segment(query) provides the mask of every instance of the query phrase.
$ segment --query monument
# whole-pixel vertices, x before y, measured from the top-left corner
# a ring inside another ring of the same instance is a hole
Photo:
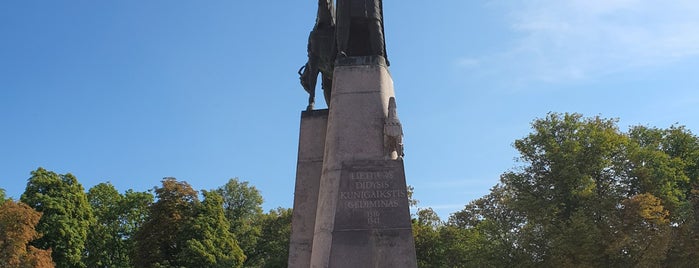
[[[337,0],[336,5],[330,0],[319,0],[316,22],[309,36],[308,61],[299,71],[302,86],[309,94],[308,107],[302,112],[289,258],[289,267],[417,267],[403,163],[402,127],[397,115],[396,100],[385,47],[382,0]],[[328,109],[314,110],[316,79],[322,74],[322,86]]]

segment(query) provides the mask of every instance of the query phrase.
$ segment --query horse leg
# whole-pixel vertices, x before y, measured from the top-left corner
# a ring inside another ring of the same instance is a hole
[[[315,91],[313,91],[309,93],[308,105],[306,109],[308,111],[309,111],[313,110],[314,106]]]
[[[307,87],[304,89],[309,93],[309,97],[307,109],[308,111],[313,110],[315,102],[315,90],[319,71],[318,66],[316,61],[310,58],[309,60],[303,74],[305,81]]]

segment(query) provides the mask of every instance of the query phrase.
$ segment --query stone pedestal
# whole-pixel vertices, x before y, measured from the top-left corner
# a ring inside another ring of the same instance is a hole
[[[341,174],[338,203],[336,208],[331,250],[328,267],[416,267],[416,258],[409,211],[403,163],[402,160],[364,160],[362,161],[348,161],[344,163]]]
[[[290,240],[288,267],[310,267],[311,251],[312,246],[320,181],[322,171],[326,129],[327,129],[328,109],[321,110],[303,111],[301,117],[300,138],[299,143],[293,213],[292,218],[292,230]]]
[[[393,83],[383,57],[369,57],[352,57],[340,59],[335,66],[332,94],[328,119],[321,178],[319,186],[310,267],[416,267],[415,255],[402,161],[395,153],[386,154],[384,128],[389,112],[389,100],[394,96]]]

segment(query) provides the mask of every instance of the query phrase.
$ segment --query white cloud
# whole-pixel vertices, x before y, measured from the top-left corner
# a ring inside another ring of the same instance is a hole
[[[556,82],[561,81],[593,78],[598,76],[645,67],[662,65],[688,58],[699,56],[699,1],[613,0],[573,0],[569,1],[549,0],[523,0],[521,1],[501,3],[499,7],[504,8],[511,28],[518,36],[513,47],[505,53],[484,58],[481,62],[510,62],[510,66],[505,67],[505,71],[514,73],[520,79]]]
[[[457,66],[470,68],[471,67],[477,67],[479,64],[480,63],[478,59],[470,58],[459,58],[461,59],[457,59],[456,64]]]

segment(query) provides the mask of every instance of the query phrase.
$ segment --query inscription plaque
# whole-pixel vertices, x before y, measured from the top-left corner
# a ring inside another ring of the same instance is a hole
[[[344,162],[341,173],[337,206],[329,267],[415,267],[415,253],[403,163],[402,160],[368,160]]]
[[[375,229],[405,227],[410,227],[407,193],[402,161],[394,160],[382,160],[378,161],[355,161],[348,163],[344,163],[340,182],[338,206],[336,214],[336,221],[335,230],[352,229]]]

